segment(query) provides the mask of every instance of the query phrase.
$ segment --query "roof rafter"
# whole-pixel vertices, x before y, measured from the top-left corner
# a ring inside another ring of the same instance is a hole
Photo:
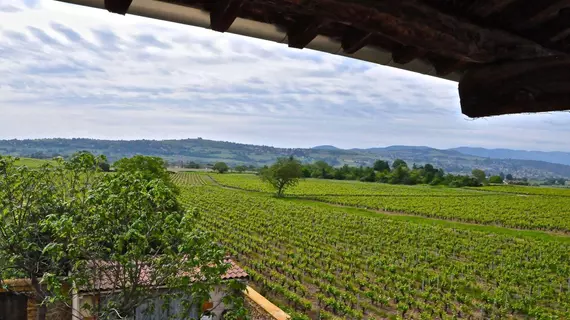
[[[417,58],[421,57],[424,53],[426,52],[416,47],[410,46],[403,46],[403,45],[396,48],[392,51],[392,59],[395,63],[402,64],[406,64],[412,61]]]
[[[468,11],[473,13],[478,16],[485,17],[490,15],[495,12],[500,11],[505,7],[511,3],[518,0],[473,0],[471,4],[468,7]]]
[[[353,54],[368,44],[372,33],[363,31],[353,27],[348,26],[342,37],[341,44],[343,51],[348,54]]]
[[[349,2],[330,0],[318,0],[319,6],[311,5],[312,1],[284,0],[276,0],[271,3],[282,3],[283,7],[331,21],[339,21],[369,32],[374,32],[403,44],[414,46],[446,56],[471,62],[486,63],[508,59],[524,59],[555,55],[556,51],[547,49],[536,43],[503,30],[487,28],[472,23],[463,18],[446,14],[417,0],[391,0],[370,2],[365,5],[361,2]],[[262,0],[249,0],[258,2]]]
[[[125,15],[128,11],[129,8],[132,2],[132,0],[104,0],[104,5],[106,9],[110,12],[118,14]]]
[[[292,24],[287,27],[287,32],[288,46],[294,48],[302,49],[306,47],[318,34],[318,30],[322,22],[315,18],[316,17],[304,16],[296,19]]]
[[[220,32],[226,32],[231,26],[237,17],[240,9],[243,3],[243,0],[218,0],[210,13],[210,17],[211,29]]]

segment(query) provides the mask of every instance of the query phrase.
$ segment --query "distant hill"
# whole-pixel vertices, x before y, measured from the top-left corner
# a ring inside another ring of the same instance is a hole
[[[39,158],[48,158],[59,155],[66,156],[81,150],[85,150],[106,155],[111,161],[139,154],[159,156],[174,164],[184,161],[193,161],[205,164],[223,161],[230,165],[251,164],[258,166],[269,164],[277,158],[292,155],[304,162],[313,162],[321,159],[334,166],[348,165],[353,166],[371,166],[375,160],[388,160],[403,159],[411,165],[430,163],[452,173],[470,173],[472,169],[479,168],[490,174],[509,173],[517,177],[526,177],[532,179],[542,179],[550,177],[563,177],[570,178],[570,165],[535,160],[515,159],[498,159],[490,157],[468,154],[459,151],[460,149],[441,150],[422,146],[394,146],[383,148],[358,149],[344,150],[328,145],[308,149],[298,148],[279,148],[230,142],[208,140],[200,139],[166,140],[135,140],[129,141],[80,139],[0,140],[0,154]]]
[[[552,152],[530,151],[521,150],[501,149],[490,149],[466,147],[460,147],[449,150],[455,150],[464,154],[472,155],[481,157],[499,159],[510,159],[529,160],[542,161],[567,165],[570,165],[570,153],[566,152]]]
[[[340,150],[340,149],[334,146],[330,145],[323,145],[319,146],[316,146],[310,149],[319,150]]]

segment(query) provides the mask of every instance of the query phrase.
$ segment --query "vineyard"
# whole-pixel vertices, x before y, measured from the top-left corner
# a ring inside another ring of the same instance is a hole
[[[393,185],[374,183],[364,183],[352,181],[305,179],[297,186],[287,191],[288,194],[300,196],[353,195],[363,196],[370,195],[442,195],[446,196],[453,195],[481,196],[486,194],[475,190],[463,189],[455,189],[443,187],[417,186]],[[211,177],[222,185],[254,191],[267,192],[274,192],[267,184],[263,184],[257,176],[250,174],[215,174]]]
[[[186,186],[197,186],[210,184],[214,181],[208,176],[203,174],[187,173],[180,173],[173,175],[172,181],[177,184],[179,185]]]
[[[428,319],[497,319],[510,318],[570,319],[570,243],[565,236],[553,236],[553,240],[542,240],[396,220],[385,214],[365,215],[330,205],[310,206],[295,201],[274,198],[264,193],[235,190],[190,182],[200,178],[180,177],[179,173],[175,179],[182,186],[181,199],[188,207],[197,207],[203,216],[199,227],[211,232],[249,272],[254,286],[273,300],[292,309],[298,319],[379,319],[383,318]],[[463,203],[474,197],[464,197],[456,203]]]
[[[475,223],[495,225],[516,228],[570,232],[570,191],[565,189],[510,186],[493,186],[477,188],[457,188],[391,185],[385,184],[307,179],[287,193],[297,197],[303,197],[335,204],[365,208],[390,212],[418,215],[428,217]],[[213,178],[222,185],[256,191],[271,192],[270,188],[253,175],[214,175]]]
[[[533,187],[510,185],[504,186],[488,186],[475,188],[481,190],[494,192],[513,193],[517,194],[538,195],[563,196],[570,197],[570,188],[564,188],[542,187]]]
[[[477,197],[456,196],[440,197],[427,196],[423,197],[389,197],[369,196],[365,197],[351,196],[344,196],[338,197],[328,196],[316,197],[322,201],[344,205],[369,208],[391,212],[397,212],[466,222],[495,225],[525,229],[548,230],[566,232],[570,232],[570,197],[553,197],[506,195],[488,195]]]

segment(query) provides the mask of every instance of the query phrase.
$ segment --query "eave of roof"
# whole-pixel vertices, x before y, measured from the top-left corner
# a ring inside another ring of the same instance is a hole
[[[434,67],[418,59],[414,59],[408,63],[402,64],[394,62],[392,53],[377,47],[365,46],[351,54],[344,52],[340,42],[322,35],[318,35],[307,44],[305,48],[356,59],[373,63],[437,77],[458,82],[461,76],[460,72],[454,72],[441,76],[437,75]],[[203,28],[211,29],[210,13],[193,7],[179,5],[167,2],[152,0],[133,0],[128,10],[128,14],[130,14]],[[237,17],[226,32],[270,41],[279,43],[288,44],[287,33],[270,24]],[[105,0],[57,0],[64,2],[96,8],[105,9]]]
[[[293,48],[306,48],[357,59],[459,82],[459,93],[462,113],[470,117],[482,117],[507,114],[564,111],[570,109],[570,27],[567,22],[570,17],[570,3],[566,0],[491,0],[487,1],[449,0],[263,0],[58,0],[103,9],[120,14],[131,14],[237,34],[287,44]]]

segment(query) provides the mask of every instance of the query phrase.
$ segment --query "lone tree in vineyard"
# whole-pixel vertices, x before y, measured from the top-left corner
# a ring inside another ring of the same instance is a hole
[[[473,169],[472,172],[472,176],[479,181],[479,183],[483,184],[487,184],[486,174],[483,170],[477,169]]]
[[[228,171],[229,169],[228,165],[224,162],[219,162],[215,163],[212,169],[219,172],[220,173],[224,173]]]
[[[276,162],[271,166],[261,170],[260,174],[261,180],[267,182],[275,188],[277,197],[282,197],[287,187],[296,186],[303,175],[302,170],[302,166],[300,162],[292,157],[286,158],[278,158]]]

